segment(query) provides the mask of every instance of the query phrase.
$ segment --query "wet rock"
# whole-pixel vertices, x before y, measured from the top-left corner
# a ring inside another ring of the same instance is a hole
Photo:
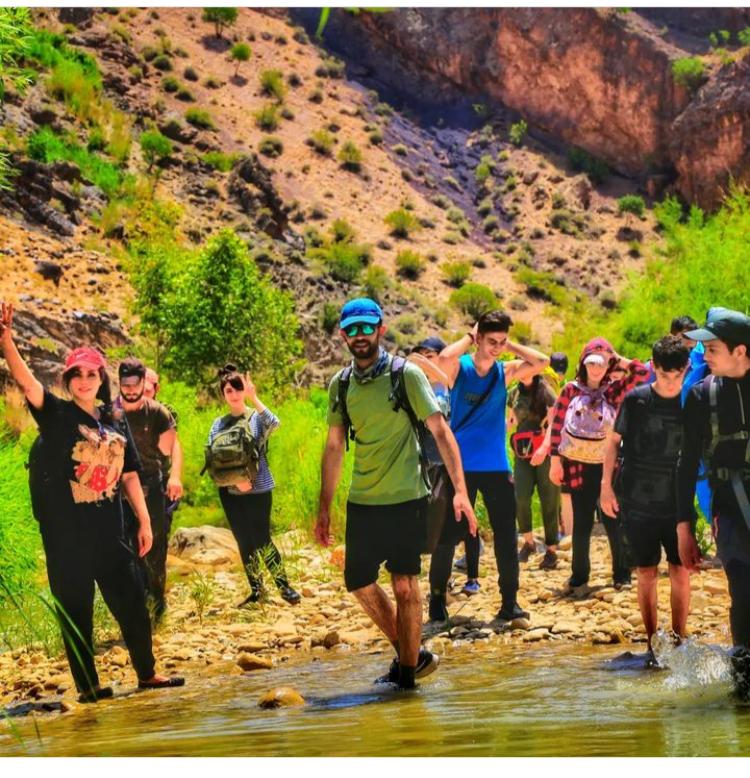
[[[531,622],[525,618],[514,618],[510,623],[511,629],[527,630],[531,627]]]
[[[273,709],[283,707],[290,707],[303,706],[305,703],[303,696],[295,689],[291,687],[277,687],[266,692],[259,700],[258,706],[264,709]]]
[[[560,620],[555,623],[552,628],[551,631],[556,634],[571,633],[577,633],[580,628],[579,624],[571,621]]]
[[[256,641],[243,641],[237,648],[240,653],[254,653],[265,650],[268,646],[264,643]]]
[[[549,630],[545,628],[537,628],[530,630],[523,635],[522,640],[525,642],[537,642],[546,639],[550,636]]]
[[[336,630],[332,630],[325,635],[323,639],[323,645],[329,649],[336,645],[340,642],[340,638],[339,634]]]
[[[260,656],[256,654],[244,652],[237,657],[236,663],[244,671],[251,671],[265,669],[272,669],[273,663],[271,659],[267,657]]]
[[[106,658],[109,664],[118,667],[126,667],[129,662],[129,655],[122,647],[116,646],[107,654]]]

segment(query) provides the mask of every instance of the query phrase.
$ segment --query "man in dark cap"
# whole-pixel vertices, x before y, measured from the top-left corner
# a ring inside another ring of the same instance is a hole
[[[685,405],[682,450],[678,471],[678,546],[682,564],[690,570],[697,569],[701,556],[694,534],[695,522],[694,497],[700,457],[705,459],[713,492],[712,511],[718,554],[727,576],[730,598],[730,626],[734,647],[734,666],[738,693],[750,697],[750,317],[740,312],[722,308],[711,308],[704,327],[684,333],[686,337],[704,344],[706,361],[712,374],[691,389]]]
[[[154,541],[151,550],[141,561],[145,578],[150,609],[155,623],[161,618],[166,608],[165,594],[166,578],[166,558],[171,519],[167,516],[165,496],[172,500],[178,500],[182,493],[180,460],[174,461],[165,492],[163,481],[163,465],[165,458],[174,456],[177,439],[175,421],[168,409],[158,401],[145,397],[146,366],[139,360],[131,357],[122,361],[118,369],[120,392],[117,402],[126,416],[142,464],[141,481],[151,520]],[[132,523],[130,508],[125,506],[126,533],[130,529]]]

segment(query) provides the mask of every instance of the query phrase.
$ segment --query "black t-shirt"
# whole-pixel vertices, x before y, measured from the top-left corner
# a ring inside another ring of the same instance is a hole
[[[70,400],[63,400],[45,389],[42,407],[38,409],[29,404],[29,410],[39,427],[43,442],[40,462],[47,474],[45,501],[49,514],[64,520],[73,519],[77,516],[109,516],[120,519],[120,489],[122,473],[140,470],[137,452],[125,419],[94,418]]]
[[[682,411],[680,395],[670,398],[661,397],[650,384],[637,387],[626,395],[615,419],[614,431],[622,436],[622,452],[623,468],[620,498],[625,505],[651,514],[672,516],[676,514],[676,498],[675,477],[682,441]]]
[[[147,481],[157,480],[161,478],[163,470],[164,457],[159,449],[159,439],[164,432],[176,427],[174,419],[170,411],[158,401],[145,397],[139,409],[125,412],[130,429],[141,461],[143,478]]]

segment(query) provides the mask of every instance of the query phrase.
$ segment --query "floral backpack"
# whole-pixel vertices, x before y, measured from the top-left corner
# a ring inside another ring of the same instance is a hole
[[[576,383],[579,393],[571,400],[566,412],[561,435],[561,441],[558,449],[560,455],[574,461],[592,464],[603,463],[606,438],[614,425],[616,410],[605,398],[605,386],[594,390]]]

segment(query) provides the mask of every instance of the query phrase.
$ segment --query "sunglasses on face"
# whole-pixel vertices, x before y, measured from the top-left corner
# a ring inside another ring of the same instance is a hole
[[[376,327],[373,325],[364,323],[366,324],[354,324],[344,329],[345,334],[350,338],[353,338],[360,334],[367,336],[373,335],[376,331]]]
[[[240,377],[233,377],[228,381],[228,385],[237,391],[243,391],[244,388],[242,380]]]

